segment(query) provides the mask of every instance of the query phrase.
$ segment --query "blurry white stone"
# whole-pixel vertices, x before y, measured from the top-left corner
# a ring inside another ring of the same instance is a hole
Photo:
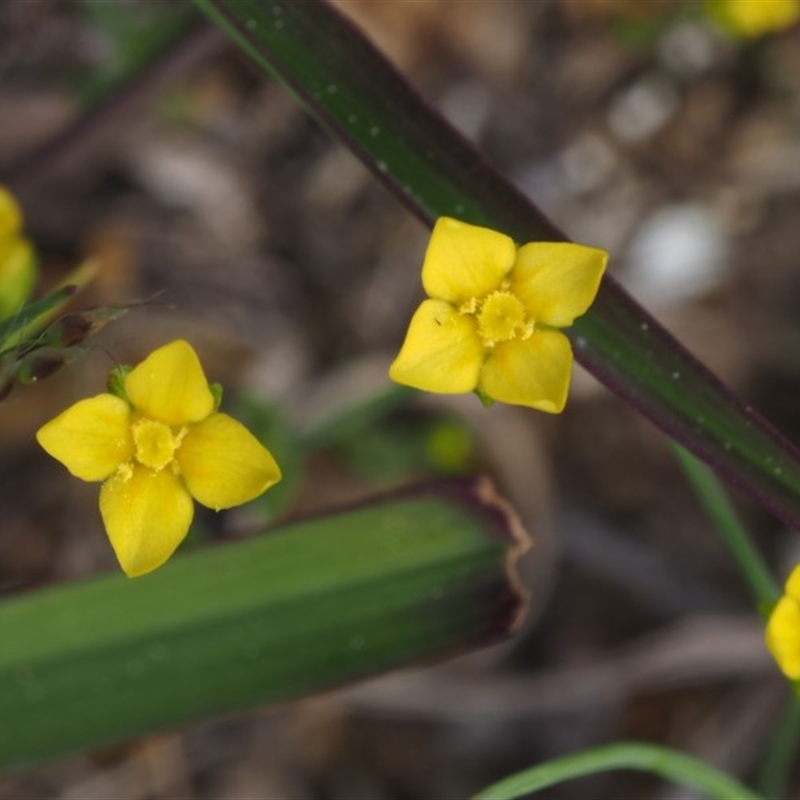
[[[661,75],[647,75],[619,94],[613,101],[609,110],[608,121],[610,128],[620,141],[632,143],[640,142],[648,139],[658,132],[670,119],[678,108],[679,100],[677,92],[673,84]]]
[[[491,108],[490,95],[486,88],[477,82],[463,82],[448,91],[441,100],[440,107],[443,114],[464,136],[472,141],[476,141],[480,136],[483,130]]]
[[[626,257],[626,272],[623,280],[637,298],[646,305],[663,307],[697,298],[717,286],[722,278],[727,256],[728,242],[724,231],[710,211],[696,204],[683,204],[661,208],[644,221],[632,239]]]
[[[242,381],[242,385],[256,396],[271,398],[284,398],[298,392],[298,387],[307,380],[311,371],[311,362],[307,343],[299,332],[290,330],[287,323],[283,328],[283,333],[271,337],[269,347],[258,351],[255,358],[251,363]]]
[[[619,253],[624,250],[639,222],[641,215],[641,209],[646,200],[646,193],[641,185],[621,171],[615,174],[613,183],[603,188],[601,192],[584,202],[571,204],[564,213],[556,218],[570,234],[573,240],[589,245],[603,248],[612,253]]]
[[[718,51],[717,44],[708,28],[697,22],[692,21],[681,24],[667,32],[659,44],[658,52],[661,62],[668,68],[680,75],[687,77],[694,77],[707,71],[718,59]]]
[[[350,151],[344,148],[334,147],[318,160],[316,166],[310,173],[307,186],[308,203],[326,210],[334,210],[351,204],[370,182],[371,176],[364,166],[358,161]]]
[[[564,180],[563,168],[556,158],[544,161],[530,161],[520,165],[512,172],[510,177],[517,187],[528,196],[546,213],[552,215],[568,198],[569,193]]]
[[[189,209],[197,213],[218,237],[241,244],[251,244],[256,242],[263,229],[263,222],[256,213],[240,173],[221,156],[210,149],[192,145],[184,141],[167,142],[151,140],[140,142],[131,154],[131,161],[138,177],[164,204],[177,208]]]
[[[564,179],[569,191],[574,194],[582,194],[601,187],[610,177],[618,163],[617,156],[607,141],[596,133],[584,133],[573,142],[561,153],[561,164],[564,174]]]

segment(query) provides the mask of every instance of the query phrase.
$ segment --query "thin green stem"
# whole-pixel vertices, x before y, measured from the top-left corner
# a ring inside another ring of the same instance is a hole
[[[415,396],[416,392],[408,387],[387,383],[385,388],[363,399],[358,400],[342,408],[336,409],[333,413],[314,423],[301,433],[298,445],[307,450],[312,450],[331,446],[358,435],[389,413],[405,405]]]
[[[667,779],[690,786],[717,800],[765,800],[761,796],[730,776],[717,770],[694,758],[668,748],[648,744],[623,742],[556,759],[513,775],[483,790],[476,795],[475,800],[512,800],[568,780],[615,769],[629,769],[653,773]]]
[[[766,618],[780,596],[780,588],[774,579],[764,560],[732,505],[723,486],[712,470],[698,460],[682,447],[673,442],[673,450],[678,461],[701,503],[709,514],[723,538],[753,596],[759,611]]]
[[[764,796],[770,800],[778,800],[786,796],[786,789],[789,773],[797,756],[798,748],[800,741],[800,699],[794,696],[787,707],[767,750],[757,782],[759,789]]]
[[[780,589],[732,505],[723,486],[712,471],[684,449],[673,442],[672,446],[678,461],[701,502],[713,520],[749,587],[760,613],[766,619],[780,596]],[[765,756],[758,782],[759,788],[765,797],[777,800],[784,796],[788,773],[796,756],[800,739],[800,702],[797,697],[793,697],[778,726]]]

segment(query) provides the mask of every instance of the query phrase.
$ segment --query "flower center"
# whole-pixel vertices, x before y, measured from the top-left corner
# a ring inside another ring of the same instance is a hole
[[[133,423],[131,428],[135,449],[135,457],[141,464],[158,472],[172,462],[175,452],[181,444],[185,431],[174,434],[168,426],[158,421],[143,418]]]
[[[481,336],[487,346],[492,346],[497,342],[506,341],[517,337],[528,338],[533,330],[533,322],[527,320],[524,306],[520,300],[509,291],[499,290],[487,296],[483,301],[477,313],[478,329]]]

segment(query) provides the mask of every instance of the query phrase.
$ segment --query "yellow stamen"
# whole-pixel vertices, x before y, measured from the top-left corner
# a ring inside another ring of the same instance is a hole
[[[122,462],[117,468],[115,475],[116,478],[123,482],[129,481],[133,475],[133,468],[130,462]]]
[[[458,309],[460,313],[465,315],[474,314],[477,310],[478,306],[478,302],[477,298],[473,297],[467,301],[461,304]]]
[[[526,319],[525,309],[521,301],[509,291],[496,291],[489,295],[483,302],[478,315],[478,325],[479,333],[488,347],[497,342],[506,341],[521,336],[526,339],[532,332],[534,324]]]
[[[172,462],[175,452],[180,445],[183,435],[183,431],[175,435],[169,427],[163,423],[153,420],[142,418],[133,424],[131,429],[135,446],[135,455],[138,462],[158,472]]]

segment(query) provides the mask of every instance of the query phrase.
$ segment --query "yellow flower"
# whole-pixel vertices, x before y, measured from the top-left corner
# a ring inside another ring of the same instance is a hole
[[[216,410],[216,402],[194,349],[180,339],[155,350],[123,380],[126,399],[107,393],[78,402],[37,431],[37,440],[50,455],[62,462],[73,475],[85,481],[104,481],[100,493],[100,512],[122,570],[130,577],[140,576],[164,564],[187,534],[193,517],[193,499],[217,511],[250,501],[281,479],[280,471],[272,456],[241,423]]]
[[[0,185],[0,319],[4,319],[19,311],[32,293],[36,278],[36,261],[32,245],[22,234],[22,213],[17,203],[9,192]]]
[[[800,564],[793,570],[786,583],[783,597],[778,601],[769,618],[766,629],[766,643],[783,673],[789,678],[795,680],[800,679]]]
[[[749,38],[755,38],[788,28],[800,18],[800,2],[796,0],[717,0],[712,7],[712,13],[719,18],[721,23],[733,33]]]
[[[390,377],[396,382],[434,393],[460,393],[474,391],[493,400],[530,407],[552,413],[559,413],[565,405],[572,367],[572,351],[568,338],[557,329],[566,327],[587,310],[596,295],[608,256],[601,250],[570,243],[533,242],[519,247],[505,234],[448,218],[439,218],[434,228],[422,268],[422,284],[429,297],[414,314],[402,349],[390,368]]]
[[[0,185],[0,241],[19,233],[22,225],[22,215],[18,205],[11,194]]]

